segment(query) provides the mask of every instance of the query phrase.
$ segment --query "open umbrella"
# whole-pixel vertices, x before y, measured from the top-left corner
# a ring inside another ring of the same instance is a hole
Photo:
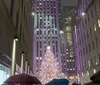
[[[90,82],[86,83],[83,85],[96,85],[94,83]]]
[[[53,79],[53,80],[46,84],[47,85],[68,85],[69,84],[69,80],[65,79]]]
[[[36,77],[29,75],[23,73],[23,74],[14,75],[9,77],[4,83],[16,83],[25,84],[23,83],[27,84],[25,83],[36,84],[41,84],[41,83]]]
[[[93,83],[100,83],[100,71],[96,72],[98,73],[93,74],[90,78],[91,79]]]

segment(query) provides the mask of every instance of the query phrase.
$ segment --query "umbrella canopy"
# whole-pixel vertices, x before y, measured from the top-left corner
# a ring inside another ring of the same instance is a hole
[[[83,84],[85,85],[96,85],[94,83],[90,82],[88,83]]]
[[[29,75],[23,73],[23,74],[14,75],[9,77],[4,83],[20,83],[21,84],[25,83],[36,84],[41,84],[41,83],[36,77]]]
[[[96,73],[89,78],[91,79],[93,83],[100,83],[100,71]]]
[[[68,85],[69,81],[70,80],[64,79],[53,79],[53,80],[46,84],[47,85]]]

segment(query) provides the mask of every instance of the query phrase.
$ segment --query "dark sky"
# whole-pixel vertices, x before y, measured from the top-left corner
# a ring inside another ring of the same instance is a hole
[[[64,6],[76,6],[77,4],[77,0],[61,0],[61,4]]]

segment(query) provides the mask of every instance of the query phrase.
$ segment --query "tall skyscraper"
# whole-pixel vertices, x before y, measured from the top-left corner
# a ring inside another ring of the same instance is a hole
[[[76,49],[77,65],[77,71],[79,78],[81,78],[86,74],[90,76],[94,74],[95,73],[100,70],[100,43],[99,44],[100,40],[100,0],[78,0],[78,22],[77,27],[75,33],[75,38],[76,42],[75,40],[76,47],[75,45]]]
[[[55,58],[57,61],[59,66],[59,70],[61,70],[61,63],[60,48],[60,42],[59,35],[60,37],[59,30],[59,25],[60,9],[60,0],[33,0],[34,6],[33,4],[34,10],[34,53],[33,60],[34,62],[33,65],[35,75],[36,73],[38,74],[40,70],[40,68],[41,62],[46,52],[48,46],[50,46],[51,50],[54,54]]]
[[[76,60],[74,46],[74,35],[73,37],[74,33],[74,29],[76,25],[77,19],[77,7],[75,6],[66,6],[62,7],[62,21],[61,28],[64,32],[65,38],[66,48],[65,49],[66,55],[66,59],[64,63],[67,65],[64,65],[68,67],[64,70],[64,73],[66,73],[69,79],[73,81],[77,80],[76,65]],[[62,70],[64,69],[63,67]]]

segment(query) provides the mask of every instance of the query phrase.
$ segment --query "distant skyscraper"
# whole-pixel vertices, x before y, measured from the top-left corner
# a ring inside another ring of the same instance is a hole
[[[47,47],[50,46],[52,52],[53,52],[56,59],[60,68],[61,71],[61,63],[60,48],[59,30],[59,25],[60,9],[60,1],[58,0],[33,0],[34,6],[33,4],[34,10],[34,54],[33,59],[34,61],[33,66],[35,75],[36,73],[38,74],[40,70],[40,68],[41,62],[43,58],[45,55]]]
[[[73,80],[77,80],[76,65],[76,60],[74,48],[74,36],[73,36],[75,25],[76,27],[77,17],[77,7],[75,6],[65,6],[64,8],[63,6],[62,17],[62,21],[61,28],[64,32],[65,36],[66,48],[65,50],[66,54],[66,58],[65,62],[63,62],[65,65],[66,66],[67,64],[67,68],[66,69],[62,68],[62,71],[67,74],[67,75],[69,79],[75,81]],[[62,59],[63,61],[63,58]]]
[[[76,49],[77,65],[77,67],[78,76],[81,78],[86,74],[90,76],[94,74],[95,73],[100,70],[100,0],[78,0],[78,22],[77,27],[75,33],[75,38],[76,36],[75,40],[77,41],[75,41],[76,47],[75,45]]]

